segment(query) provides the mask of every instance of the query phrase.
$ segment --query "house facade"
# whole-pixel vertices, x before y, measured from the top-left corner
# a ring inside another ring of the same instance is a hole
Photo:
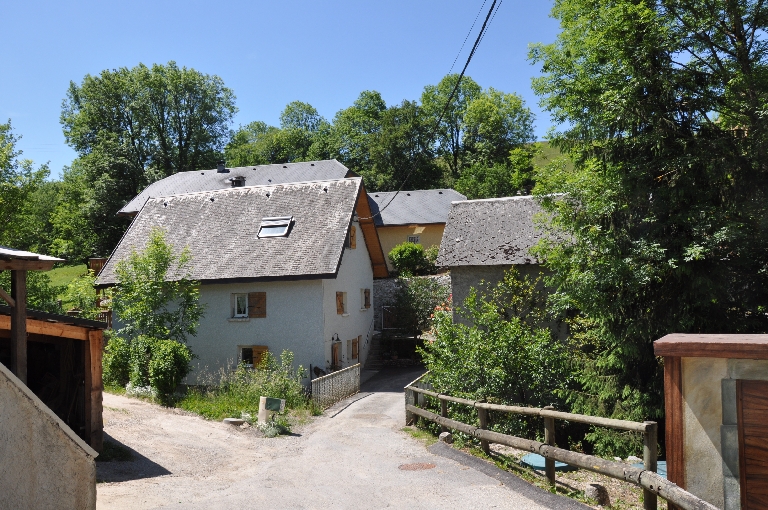
[[[369,193],[369,200],[385,257],[396,246],[404,242],[413,242],[427,248],[440,245],[452,202],[466,200],[465,196],[452,189],[435,189],[410,191]],[[387,256],[388,270],[394,269]]]
[[[387,271],[361,178],[353,177],[330,180],[240,187],[147,199],[124,237],[98,277],[97,284],[104,286],[116,284],[115,265],[133,251],[143,250],[153,228],[163,228],[168,242],[179,252],[187,246],[192,256],[189,277],[200,281],[200,301],[206,308],[196,336],[188,340],[188,344],[197,357],[198,368],[192,375],[193,380],[221,368],[233,368],[239,363],[257,363],[266,350],[278,356],[284,350],[293,351],[296,365],[318,367],[325,371],[345,367],[364,361],[373,331],[373,277],[386,277]]]

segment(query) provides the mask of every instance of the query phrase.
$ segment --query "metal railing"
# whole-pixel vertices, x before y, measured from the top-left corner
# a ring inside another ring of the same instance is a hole
[[[635,422],[561,412],[556,411],[552,408],[532,408],[484,403],[437,393],[424,387],[429,385],[422,380],[426,373],[405,387],[406,425],[414,423],[416,415],[441,425],[442,431],[457,430],[480,440],[482,449],[488,454],[491,442],[538,454],[545,458],[545,472],[550,485],[555,485],[555,461],[561,462],[631,483],[643,489],[644,510],[653,510],[657,509],[657,495],[684,510],[718,510],[716,507],[686,491],[657,474],[657,422]],[[636,468],[629,465],[555,447],[555,418],[598,426],[642,433],[644,438],[644,469]],[[544,421],[544,443],[488,430],[488,411],[498,411],[507,413],[542,417]],[[479,426],[470,425],[448,418],[448,401],[477,408]],[[440,401],[441,411],[439,415],[423,409],[427,396]]]
[[[359,392],[360,388],[360,375],[361,363],[352,366],[312,380],[311,384],[312,400],[323,409],[327,408],[344,399]]]

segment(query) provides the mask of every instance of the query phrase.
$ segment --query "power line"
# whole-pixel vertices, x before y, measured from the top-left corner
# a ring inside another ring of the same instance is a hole
[[[473,22],[471,27],[466,36],[460,48],[460,49],[455,58],[448,73],[449,74],[451,73],[467,41],[473,30],[477,20],[479,16],[483,10],[484,5],[486,4],[487,0],[484,0]]]
[[[462,79],[471,60],[474,55],[481,40],[486,32],[489,20],[494,12],[497,0],[494,0],[487,14],[470,53],[451,93],[434,127],[429,139],[432,139],[436,134],[442,120],[451,105],[451,102],[459,87]],[[415,163],[403,180],[401,185],[395,193],[391,200],[382,208],[376,213],[366,218],[359,218],[365,220],[374,218],[376,216],[380,216],[383,211],[395,200],[397,196],[403,189],[408,179],[416,168]],[[499,6],[501,5],[501,1],[499,1]]]

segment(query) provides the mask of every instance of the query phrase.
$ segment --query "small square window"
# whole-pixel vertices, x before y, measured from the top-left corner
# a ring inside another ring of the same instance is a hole
[[[248,317],[248,294],[234,294],[234,310],[233,317]]]
[[[408,242],[411,243],[419,244],[420,242],[420,236],[418,235],[414,235],[416,236],[408,236]]]
[[[274,237],[287,237],[291,229],[293,218],[292,216],[286,216],[282,217],[268,217],[262,219],[257,237],[259,238]]]

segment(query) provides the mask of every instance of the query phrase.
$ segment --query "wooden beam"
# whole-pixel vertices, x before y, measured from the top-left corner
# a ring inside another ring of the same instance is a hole
[[[682,376],[682,366],[680,357],[664,357],[664,388],[665,410],[665,429],[667,468],[668,479],[684,489],[686,485],[685,482],[683,413]]]
[[[384,278],[389,276],[388,270],[386,264],[386,259],[378,235],[368,200],[368,196],[365,190],[363,183],[361,183],[360,192],[357,199],[356,210],[366,246],[368,250],[371,261],[374,278]]]
[[[25,260],[24,260],[15,259],[13,260],[0,260],[0,270],[20,270],[24,271],[29,270],[51,270],[56,262],[56,261]]]
[[[103,341],[103,332],[100,330],[89,331],[90,367],[86,367],[86,371],[90,369],[91,376],[90,393],[86,392],[90,397],[90,416],[86,418],[90,421],[90,430],[91,434],[89,444],[96,451],[101,453],[103,449],[103,386],[102,363]]]
[[[0,289],[0,298],[1,298],[9,304],[9,306],[14,307],[15,305],[15,300],[1,288]]]
[[[36,320],[28,318],[26,322],[26,329],[28,333],[33,334],[47,335],[57,337],[67,338],[84,341],[89,339],[88,334],[89,330],[83,327],[66,324],[56,323]],[[0,314],[0,330],[7,330],[11,329],[11,318]]]
[[[26,302],[27,298],[26,283],[26,271],[22,270],[13,270],[11,273],[11,297],[15,301],[15,305],[11,310],[11,316],[9,319],[9,328],[11,332],[11,371],[25,384],[27,384],[27,340],[26,317]]]

